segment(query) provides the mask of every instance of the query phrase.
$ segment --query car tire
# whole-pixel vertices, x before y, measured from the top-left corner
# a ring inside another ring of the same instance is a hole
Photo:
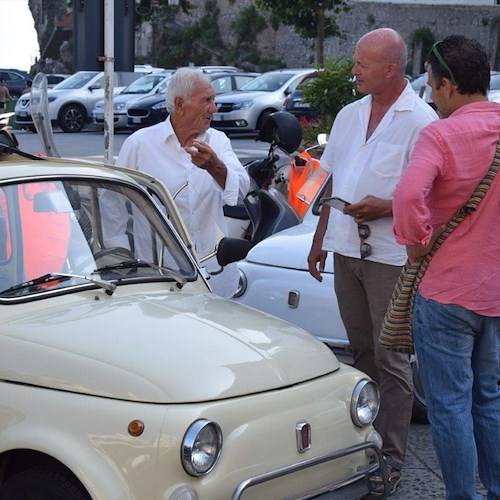
[[[276,111],[272,110],[264,110],[260,115],[257,121],[257,130],[260,130],[262,126],[270,115],[274,112]]]
[[[425,400],[425,396],[419,372],[419,367],[416,357],[412,364],[413,394],[414,392],[412,415],[412,420],[417,423],[423,424],[427,424],[429,423],[426,405]]]
[[[61,466],[53,465],[47,466],[39,466],[27,469],[15,475],[6,481],[0,488],[0,498],[3,500],[17,500],[27,498],[34,500],[91,500],[90,496],[75,476],[68,470]]]
[[[74,104],[70,104],[63,107],[59,113],[58,118],[58,124],[61,129],[66,133],[74,133],[81,132],[85,125],[87,120],[87,114],[84,108],[78,105]]]

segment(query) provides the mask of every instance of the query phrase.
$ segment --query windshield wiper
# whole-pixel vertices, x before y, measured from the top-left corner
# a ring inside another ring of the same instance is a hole
[[[163,275],[176,281],[178,287],[181,288],[186,284],[186,280],[181,274],[176,271],[172,269],[143,261],[139,259],[131,259],[116,264],[112,264],[101,267],[95,270],[94,273],[99,273],[99,272],[130,268],[132,269],[141,268],[150,268],[158,271],[160,275]]]
[[[8,295],[14,292],[22,290],[26,288],[33,288],[33,291],[40,291],[41,289],[40,285],[54,281],[63,281],[74,278],[77,278],[85,280],[97,285],[105,290],[108,295],[112,295],[116,289],[116,285],[108,281],[92,277],[93,276],[86,276],[73,274],[59,273],[48,273],[39,277],[13,286],[0,292],[0,296]]]

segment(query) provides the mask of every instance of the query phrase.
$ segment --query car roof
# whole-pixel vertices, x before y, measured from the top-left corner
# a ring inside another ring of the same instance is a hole
[[[134,182],[130,177],[110,167],[106,167],[101,164],[94,164],[81,159],[55,158],[48,158],[26,159],[14,154],[4,154],[0,153],[0,182],[23,179],[37,178],[43,176],[55,177],[60,176],[104,177],[110,180],[115,179],[125,180]]]

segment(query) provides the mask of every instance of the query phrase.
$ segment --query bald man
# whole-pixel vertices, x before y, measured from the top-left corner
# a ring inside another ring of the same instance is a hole
[[[421,129],[437,118],[435,111],[417,96],[404,76],[407,62],[407,50],[403,38],[393,29],[383,28],[366,33],[358,42],[354,52],[352,73],[356,81],[357,89],[366,96],[348,105],[339,112],[332,127],[329,141],[320,160],[322,168],[333,175],[326,194],[336,196],[351,203],[338,209],[323,205],[308,259],[309,273],[321,282],[327,251],[334,254],[334,285],[341,315],[352,350],[354,366],[366,373],[379,384],[382,405],[374,425],[383,438],[383,450],[389,470],[390,494],[394,492],[401,479],[412,409],[413,393],[410,361],[408,355],[387,350],[378,346],[378,335],[394,287],[407,256],[404,246],[397,244],[393,235],[392,200],[394,191]],[[382,477],[374,475],[371,486],[375,493],[383,492]]]

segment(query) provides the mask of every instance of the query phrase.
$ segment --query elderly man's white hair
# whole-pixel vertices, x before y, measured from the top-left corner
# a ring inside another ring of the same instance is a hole
[[[167,111],[171,114],[175,110],[174,99],[177,97],[181,97],[188,101],[193,91],[195,84],[199,82],[204,82],[210,85],[211,83],[207,76],[199,70],[192,68],[184,67],[176,70],[173,76],[169,79],[166,95],[166,105]]]

